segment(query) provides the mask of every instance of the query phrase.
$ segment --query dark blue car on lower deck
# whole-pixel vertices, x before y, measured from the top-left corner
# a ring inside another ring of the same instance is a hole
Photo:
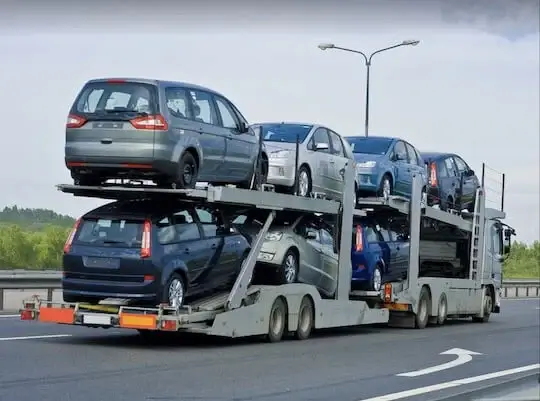
[[[394,230],[388,225],[380,225],[375,220],[364,219],[355,223],[353,227],[353,233],[351,254],[352,274],[351,289],[372,290],[379,291],[385,282],[401,280],[405,278],[409,264],[409,243],[408,236],[401,234]]]
[[[241,267],[242,260],[247,256],[250,246],[242,235],[230,231],[219,209],[200,206],[185,202],[157,200],[134,200],[113,202],[95,209],[78,219],[64,247],[62,288],[65,302],[82,302],[95,303],[110,298],[126,300],[129,304],[153,306],[163,302],[175,307],[182,305],[186,298],[192,298],[205,293],[232,287]]]

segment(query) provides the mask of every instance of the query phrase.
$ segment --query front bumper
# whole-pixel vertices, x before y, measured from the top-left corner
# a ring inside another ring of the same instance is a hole
[[[270,184],[288,187],[292,187],[294,184],[295,178],[295,174],[294,161],[292,164],[289,159],[285,158],[274,158],[276,159],[269,158],[269,168],[267,182]]]

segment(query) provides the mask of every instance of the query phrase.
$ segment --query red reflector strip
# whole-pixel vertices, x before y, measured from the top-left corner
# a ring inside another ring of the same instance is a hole
[[[70,308],[59,308],[45,307],[41,307],[39,314],[39,321],[44,322],[48,322],[68,324],[73,324],[75,319],[74,313],[74,309]]]
[[[111,84],[115,84],[126,83],[126,80],[122,79],[107,79],[107,81],[106,82]]]
[[[82,162],[68,162],[67,165],[69,167],[82,167],[86,166],[86,163]]]
[[[170,320],[164,320],[161,326],[163,330],[172,331],[177,331],[176,321]]]
[[[152,167],[151,165],[147,164],[137,164],[123,163],[120,165],[124,168],[128,168],[143,169],[151,169]]]
[[[33,312],[34,311],[28,310],[22,310],[20,314],[21,321],[22,320],[33,320],[34,317]]]

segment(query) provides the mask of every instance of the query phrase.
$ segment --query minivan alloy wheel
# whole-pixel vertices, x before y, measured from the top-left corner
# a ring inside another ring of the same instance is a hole
[[[309,178],[308,173],[306,170],[302,169],[300,172],[298,180],[299,180],[298,191],[298,195],[303,197],[307,196],[309,189]]]
[[[170,281],[168,292],[169,300],[169,305],[174,308],[178,308],[182,306],[184,299],[184,290],[182,281],[176,278]]]
[[[372,286],[373,290],[378,291],[380,291],[382,283],[382,277],[380,269],[378,267],[374,269],[372,279]]]
[[[388,178],[384,178],[383,183],[383,195],[384,199],[388,199],[390,197],[391,193],[391,186],[390,181]]]
[[[289,283],[294,283],[296,279],[297,269],[297,265],[295,256],[293,254],[289,254],[286,259],[285,262],[285,274],[286,282]]]

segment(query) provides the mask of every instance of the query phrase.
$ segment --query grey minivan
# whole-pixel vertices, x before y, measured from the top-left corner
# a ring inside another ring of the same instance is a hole
[[[100,185],[108,179],[152,180],[160,187],[193,188],[198,180],[214,184],[233,184],[245,188],[252,188],[252,182],[265,183],[268,169],[268,160],[264,146],[259,159],[259,138],[235,105],[224,96],[210,89],[193,84],[147,79],[122,78],[116,79],[102,78],[88,81],[77,96],[67,118],[65,144],[65,163],[77,185]]]

